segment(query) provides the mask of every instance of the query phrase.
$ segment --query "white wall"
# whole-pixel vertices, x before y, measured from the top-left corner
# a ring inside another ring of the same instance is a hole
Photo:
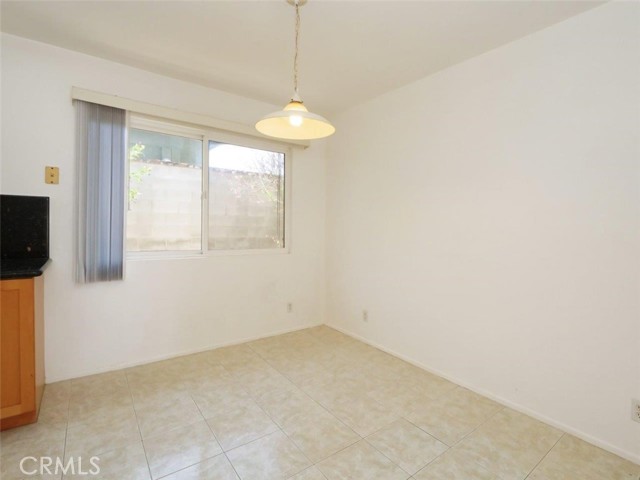
[[[73,279],[74,112],[70,97],[71,86],[76,86],[236,122],[249,124],[277,107],[153,74],[107,61],[8,35],[2,34],[2,193],[51,196],[51,255],[53,262],[45,276],[46,376],[49,382],[142,362],[324,322],[324,280],[325,156],[323,143],[316,143],[306,151],[295,149],[293,169],[292,253],[288,255],[250,255],[172,260],[137,260],[128,262],[126,281],[77,286]],[[60,166],[61,181],[57,186],[44,184],[44,165]],[[293,313],[286,314],[287,302],[293,302]]]
[[[335,118],[337,131],[328,148],[327,231],[328,322],[468,386],[560,426],[638,462],[640,458],[640,424],[630,421],[630,398],[640,396],[640,133],[640,3],[608,4],[351,109]],[[362,309],[368,309],[369,323],[362,322]]]
[[[640,140],[640,56],[638,50],[639,4],[608,4],[364,104],[335,118],[339,132],[331,139],[327,171],[327,317],[329,322],[468,386],[552,422],[627,457],[640,461],[640,425],[629,421],[630,397],[640,397]],[[46,362],[49,382],[323,322],[324,314],[325,151],[322,142],[296,154],[294,162],[293,247],[292,255],[236,256],[175,260],[129,261],[126,281],[76,286],[72,276],[74,115],[69,96],[72,85],[247,124],[276,107],[61,49],[2,34],[2,193],[50,195],[52,203],[51,266],[46,274]],[[61,166],[61,185],[43,183],[44,165]],[[369,310],[369,322],[361,322],[362,309]],[[285,314],[288,301],[294,302],[294,313]]]

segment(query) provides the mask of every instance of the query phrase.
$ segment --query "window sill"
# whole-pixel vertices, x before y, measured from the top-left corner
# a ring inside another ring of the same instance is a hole
[[[237,256],[274,255],[286,255],[290,254],[290,248],[282,248],[280,249],[259,249],[237,250],[213,250],[204,252],[198,251],[168,251],[146,252],[127,252],[126,257],[127,261],[164,260],[184,260],[214,257]]]

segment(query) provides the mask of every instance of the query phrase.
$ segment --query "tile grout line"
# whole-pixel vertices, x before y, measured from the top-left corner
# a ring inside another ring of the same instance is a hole
[[[172,427],[166,430],[151,435],[152,438],[172,431],[190,426],[200,422],[205,422],[209,431],[211,428],[204,417],[198,406],[189,393],[187,394],[198,410],[202,419],[177,427]],[[210,459],[216,457],[221,454],[219,453],[212,456],[178,469],[178,470],[163,475],[153,480],[159,480],[175,473],[186,469]],[[147,458],[147,464],[152,480],[154,475],[151,475],[151,467],[146,452],[146,448],[144,445],[144,439],[142,436],[142,429],[138,427],[143,448],[145,452],[145,458]],[[211,432],[219,446],[220,443],[213,432]],[[221,445],[220,447],[221,453],[224,453]],[[135,412],[135,405],[134,407],[134,414]],[[136,415],[136,422],[137,420],[137,413]]]
[[[347,446],[346,446],[313,464],[314,466],[322,462],[328,458],[337,454],[345,450],[362,441],[363,441],[377,452],[384,456],[390,462],[408,475],[407,479],[413,476],[408,472],[382,452],[369,442],[367,440],[367,436],[363,436],[347,425],[339,418],[332,413],[322,402],[314,398],[303,389],[293,382],[291,378],[274,366],[264,357],[250,345],[248,345],[251,350],[279,373],[289,380],[296,388],[326,411],[329,414],[361,438]],[[335,348],[330,349],[340,358],[347,361],[353,361],[346,356],[343,355]],[[451,447],[424,430],[420,429],[433,438],[447,446],[447,452]],[[372,435],[394,423],[397,419],[392,422],[380,428],[368,436]],[[386,407],[378,402],[375,398],[370,398],[379,405]],[[320,345],[323,345],[314,338],[313,337],[314,342]],[[397,417],[407,420],[401,414]],[[327,370],[329,373],[333,373],[331,371]],[[427,466],[425,464],[421,469]],[[381,351],[377,347],[376,350]],[[415,427],[420,428],[416,424]],[[312,337],[314,336],[310,335],[308,336]]]
[[[348,448],[362,440],[362,438],[358,433],[354,431],[343,422],[330,412],[322,405],[301,388],[285,374],[275,367],[265,358],[250,345],[248,345],[250,349],[272,368],[282,375],[299,391],[308,398],[319,406],[333,418],[339,421],[344,426],[355,433],[360,439],[317,461],[318,462],[313,462],[304,452],[296,441],[290,437],[281,425],[265,411],[265,412],[278,427],[283,434],[295,445],[310,463],[310,466],[304,470],[315,466],[332,456]],[[256,402],[261,409],[262,407],[256,399]],[[320,344],[314,337],[314,342]],[[324,473],[320,473],[324,476]]]
[[[204,419],[205,423],[211,432],[214,438],[220,447],[223,455],[224,455],[228,463],[230,464],[238,479],[241,479],[241,477],[237,471],[235,466],[228,457],[227,453],[222,446],[211,426],[208,422],[197,403],[193,397],[191,391],[187,391],[189,396],[195,405],[203,419]],[[220,364],[220,365],[226,372],[226,368]],[[189,468],[194,465],[189,466],[185,468]],[[206,363],[209,361],[205,359]],[[215,457],[209,457],[214,458]]]
[[[530,414],[514,409],[495,400],[489,399],[499,404],[502,408],[472,431],[457,442],[450,449],[456,446],[483,425],[500,412],[509,409],[528,417],[544,425],[560,431],[562,434],[560,437],[535,466],[534,469],[542,462],[565,435],[572,435],[560,427],[552,425],[547,422],[531,416]],[[441,378],[438,374],[434,373],[419,365],[399,357],[395,354],[385,350],[378,346],[374,345],[363,339],[356,338],[353,333],[335,328],[327,324],[323,325],[329,328],[335,330],[352,339],[370,346],[379,350],[395,358],[411,365],[421,370]],[[595,446],[610,454],[620,458],[624,458],[617,454],[596,445],[586,440],[580,439],[589,445]],[[448,380],[459,388],[464,388],[473,392],[473,391],[468,388],[456,383],[452,380]],[[490,473],[494,473],[475,461],[474,463]],[[532,469],[523,480],[527,480],[533,471]],[[474,392],[485,398],[487,397],[477,392]],[[640,480],[640,475],[637,479]]]
[[[448,447],[445,451],[438,455],[422,467],[415,473],[413,474],[411,478],[412,478],[419,473],[425,469],[448,452],[452,451],[452,447]]]
[[[450,446],[435,437],[439,441],[448,446],[448,449],[423,467],[420,471],[425,468],[432,463],[438,458],[443,455],[457,446],[463,441],[501,412],[508,408],[504,405],[494,402],[502,407],[488,417],[474,429],[465,435],[453,445]],[[567,433],[561,430],[562,434],[560,437],[538,462],[523,480],[528,479],[531,474],[549,454]],[[473,459],[474,463],[482,468],[488,472],[494,474],[494,473]],[[380,349],[372,345],[369,345],[391,356],[400,360],[404,361],[404,360]],[[428,373],[432,373],[421,367],[416,366],[417,368]],[[416,425],[416,426],[428,434],[431,435],[429,432]],[[453,382],[457,387],[456,388],[466,388],[460,385],[458,385]],[[346,335],[350,337],[355,339],[353,340],[362,341],[348,335]],[[403,418],[413,424],[411,421],[403,416]],[[442,395],[447,392],[444,392]],[[542,423],[547,424],[543,422]]]
[[[127,385],[127,387],[132,404],[132,406],[136,420],[137,425],[141,443],[145,457],[149,474],[149,478],[152,480],[154,478],[151,471],[149,460],[146,450],[146,448],[142,434],[141,429],[140,423],[138,417],[134,399],[132,394],[128,376],[125,370],[124,374]]]
[[[280,348],[284,352],[289,351],[293,354],[301,353],[300,359],[304,359],[305,348],[311,351],[311,356],[308,358],[311,363],[316,358],[322,361],[317,365],[334,376],[339,375],[344,372],[348,381],[350,369],[349,371],[344,364],[341,369],[340,361],[334,363],[334,360],[341,360],[358,364],[355,368],[355,373],[359,372],[362,374],[367,372],[362,365],[365,360],[359,360],[355,355],[357,349],[353,351],[354,355],[348,355],[351,351],[348,344],[343,345],[348,349],[342,349],[343,344],[338,343],[329,339],[325,340],[315,336],[307,331],[301,330],[305,332],[305,336],[313,340],[313,345],[302,344],[301,346],[294,343],[283,342],[274,344],[275,349],[271,350],[266,344],[263,355],[250,344],[256,342],[246,342],[248,351],[254,354],[264,362],[270,368],[271,368],[289,382],[295,390],[299,392],[323,409],[327,413],[357,435],[359,440],[314,463],[310,461],[310,465],[300,471],[303,472],[315,467],[324,478],[324,473],[317,468],[317,465],[324,461],[328,458],[341,452],[360,442],[360,440],[365,440],[369,446],[378,451],[368,440],[368,438],[389,425],[380,428],[373,433],[365,437],[361,435],[350,427],[339,418],[320,400],[316,400],[315,396],[309,393],[291,379],[294,378],[301,378],[294,373],[297,371],[304,373],[303,371],[293,369],[294,374],[287,375],[283,372],[289,371],[291,373],[290,364],[286,362],[286,357],[280,358]],[[496,416],[508,409],[504,405],[500,405],[501,407],[457,441],[450,446],[443,442],[447,449],[416,472],[416,475],[443,455],[455,448],[466,448],[460,447],[462,443]],[[241,389],[245,391],[254,402],[274,423],[281,432],[297,447],[297,445],[284,430],[265,410],[257,400],[261,395],[253,395],[244,385],[240,383],[239,379],[243,378],[243,375],[232,375],[232,382],[237,384]],[[67,420],[65,426],[65,436],[63,446],[63,457],[66,457],[69,448],[73,443],[69,444],[70,414],[70,408],[73,390],[71,385],[66,407],[67,413]],[[132,392],[127,374],[125,369],[124,375],[127,383],[128,392],[131,399],[135,417],[150,477],[152,478],[149,461],[141,432],[140,423],[135,406],[133,402]],[[531,478],[532,474],[557,446],[567,433],[560,430],[561,435],[523,479]],[[399,412],[399,417],[424,432],[431,437],[439,441],[439,439],[409,420],[402,411]],[[205,421],[212,434],[217,442],[217,438],[211,426],[206,421],[202,412],[190,393],[191,389],[188,389],[189,395],[192,401],[196,406],[201,416]],[[229,450],[230,451],[261,439],[276,432],[271,432]],[[322,346],[326,350],[327,354],[331,352],[331,356],[327,358],[324,357],[324,350],[315,351],[314,345]],[[202,462],[197,462],[193,464],[162,476],[161,478],[172,475],[178,471],[187,469]],[[316,389],[310,389],[318,394],[318,398],[324,398],[321,394],[323,389],[334,383],[323,386],[319,391]],[[232,467],[235,473],[239,476],[233,464],[229,459],[227,452],[222,449],[222,451]],[[269,388],[264,393],[274,391],[280,387],[271,387],[272,383],[268,381],[267,385]],[[472,462],[488,472],[493,473],[489,469],[476,461]],[[411,383],[420,386],[419,377],[415,377]],[[373,348],[402,361],[405,361],[375,347]],[[224,365],[218,364],[214,364],[219,366],[225,371],[227,371]],[[446,394],[446,391],[438,395],[438,398]],[[276,368],[274,364],[280,365],[282,369]],[[310,459],[301,450],[301,452],[305,458]],[[300,472],[293,474],[287,478],[298,475]],[[205,361],[210,365],[212,364],[207,358]],[[63,472],[60,478],[66,478]],[[340,387],[340,380],[335,385]],[[266,338],[277,338],[277,335]],[[383,452],[379,452],[385,457],[388,458]],[[256,348],[262,346],[256,343]],[[370,387],[375,389],[375,383]],[[251,382],[250,378],[244,382]],[[362,341],[354,339],[357,343]],[[421,370],[426,371],[420,367],[416,367]],[[285,363],[279,363],[281,359]],[[458,385],[457,388],[465,388]],[[217,349],[212,349],[211,353]],[[325,369],[325,364],[329,367]],[[381,375],[379,379],[384,379]],[[373,398],[378,404],[377,399]],[[331,367],[337,367],[332,370]],[[208,458],[214,458],[216,455]],[[300,340],[304,340],[303,336]],[[389,459],[394,464],[396,463]],[[271,361],[267,360],[268,357]],[[398,465],[399,468],[403,468]]]
[[[406,417],[402,416],[403,419],[415,426],[438,441],[447,446],[446,450],[422,467],[416,474],[426,468],[446,453],[452,450],[464,440],[480,428],[505,409],[505,407],[499,404],[500,408],[490,415],[473,429],[466,434],[459,440],[452,445],[450,445],[442,440],[431,434],[431,433],[417,425]],[[492,472],[482,465],[481,465],[473,459],[473,462],[488,472],[494,474]]]
[[[123,372],[127,383],[128,392],[132,402],[132,406],[136,420],[146,461],[150,476],[153,480],[153,475],[151,474],[150,465],[146,451],[146,448],[144,444],[144,438],[142,437],[141,430],[134,401],[132,395],[128,377],[126,373],[127,372]],[[197,421],[204,421],[219,445],[220,445],[215,434],[206,420],[204,415],[195,401],[190,391],[186,391],[186,392],[190,399],[197,408],[202,419]],[[164,478],[177,472],[184,470],[200,463],[202,463],[199,461],[162,476],[157,479]],[[261,436],[249,442],[246,442],[231,449],[229,451],[240,447],[248,444],[256,440],[257,440],[276,432],[271,432]],[[226,454],[225,450],[221,448],[221,453],[225,454],[225,456],[231,465],[238,478],[240,478],[235,468],[235,467]],[[224,365],[208,362],[210,361],[206,360],[207,364],[215,366],[219,366],[226,370]],[[234,383],[242,387],[234,378],[230,383]],[[207,459],[213,458],[220,454],[218,454],[201,461],[209,460]],[[249,396],[253,401],[253,397],[249,393],[245,391]],[[258,407],[262,409],[262,407],[255,402]],[[274,423],[279,430],[279,426],[274,422]],[[70,409],[70,405],[67,406],[68,410]],[[234,375],[228,374],[232,377]],[[312,462],[309,460],[310,464]],[[268,416],[268,414],[264,413]]]
[[[66,459],[67,440],[68,434],[69,425],[70,417],[70,413],[71,397],[72,391],[71,387],[73,382],[69,383],[69,397],[67,400],[67,419],[65,427],[65,436],[63,450],[63,456],[62,461],[64,462]],[[60,476],[60,480],[64,479],[64,472],[61,472]],[[46,392],[46,384],[44,388]],[[44,397],[44,390],[43,395]]]
[[[387,459],[387,460],[400,469],[400,470],[408,475],[407,479],[408,479],[413,476],[412,474],[408,472],[393,460],[387,456],[384,452],[381,451],[369,442],[365,436],[362,440],[368,445]]]
[[[475,428],[470,432],[464,436],[454,444],[451,448],[457,446],[467,438],[483,426],[500,413],[504,411],[506,407],[499,404],[502,407],[493,414],[491,415]],[[482,465],[473,458],[472,461],[478,466],[494,475],[499,476],[497,473]]]
[[[363,437],[357,432],[336,416],[326,407],[319,401],[314,398],[303,389],[294,382],[284,373],[279,370],[275,367],[265,358],[258,352],[256,352],[249,344],[249,348],[253,351],[272,368],[285,377],[294,387],[319,406],[327,413],[340,422],[344,426],[350,430],[362,439]],[[324,367],[320,367],[325,370]],[[330,373],[332,372],[326,370]]]
[[[453,447],[444,442],[433,435],[412,422],[408,419],[403,416],[400,417],[422,431],[428,435],[432,438],[446,446],[447,448],[441,453],[428,462],[410,477],[412,478],[427,467],[452,449]]]
[[[316,465],[317,464],[312,464],[299,472],[295,473],[292,475],[285,477],[289,480],[293,479],[296,476],[315,468],[316,471],[318,471],[324,480],[327,480],[327,478],[324,474]]]
[[[275,367],[265,358],[250,345],[248,345],[250,349],[272,368],[282,375],[298,390],[304,395],[316,404],[329,415],[355,434],[359,439],[350,444],[327,456],[322,458],[318,461],[314,462],[305,454],[297,443],[290,437],[282,426],[265,411],[265,412],[276,424],[289,440],[293,442],[296,446],[311,463],[311,466],[315,466],[330,457],[352,446],[361,441],[364,437],[347,425],[340,419],[337,417],[318,401],[301,388],[295,383],[285,374]],[[320,344],[314,337],[314,342]]]
[[[287,434],[279,423],[262,407],[258,401],[250,392],[246,390],[240,382],[236,382],[245,392],[258,407],[274,424],[278,429],[300,452],[310,464],[305,470],[315,465],[307,455],[302,450],[298,444]],[[249,345],[248,344],[249,349],[271,367],[279,373],[282,373],[273,366]],[[244,444],[230,450],[230,451],[258,440],[277,432],[271,432]],[[225,366],[221,365],[225,370],[226,370]],[[229,373],[232,376],[233,378],[233,374]],[[298,474],[296,473],[291,476]]]
[[[337,420],[347,428],[357,435],[360,439],[319,460],[320,461],[311,464],[315,466],[329,458],[363,441],[372,448],[383,456],[402,471],[411,477],[412,475],[403,469],[392,460],[385,455],[367,441],[365,436],[360,435],[359,433],[347,425],[339,418],[335,415],[324,405],[319,401],[314,398],[292,381],[291,378],[274,366],[250,345],[249,348],[269,365],[286,378],[300,391],[310,399],[317,404],[330,415]],[[339,357],[345,360],[351,361],[334,348],[330,349]],[[293,443],[297,445],[295,441],[288,436],[281,426],[281,429]],[[320,345],[322,344],[313,338],[314,342]],[[380,429],[385,428],[389,425],[386,425]],[[307,333],[311,338],[313,336]],[[321,472],[323,476],[325,475]]]
[[[549,450],[546,453],[536,464],[525,477],[524,480],[528,479],[530,476],[551,452],[562,439],[567,434],[563,431],[562,434]]]
[[[453,447],[450,445],[438,438],[437,437],[413,422],[407,418],[401,415],[400,418],[404,420],[417,428],[438,442],[441,443],[447,447],[447,451]],[[378,432],[374,432],[374,434],[376,433]]]
[[[326,478],[323,472],[317,466],[327,459],[344,451],[363,440],[372,448],[383,456],[412,478],[448,452],[456,448],[461,448],[462,443],[502,412],[509,408],[499,403],[500,408],[488,416],[474,428],[450,445],[442,441],[410,420],[405,416],[410,409],[391,409],[399,416],[395,420],[379,428],[374,432],[366,436],[360,434],[335,415],[325,402],[316,399],[316,395],[311,395],[314,391],[319,398],[323,398],[322,392],[335,383],[336,388],[340,386],[341,381],[331,382],[325,385],[321,383],[321,389],[312,389],[310,394],[291,378],[300,378],[296,371],[304,373],[304,370],[291,369],[286,357],[280,358],[281,352],[300,353],[300,359],[304,360],[305,350],[311,350],[309,360],[312,364],[316,357],[322,362],[317,364],[319,368],[335,377],[343,373],[348,381],[351,377],[350,374],[351,370],[345,365],[341,365],[342,361],[356,364],[354,374],[367,372],[363,366],[364,360],[358,360],[355,355],[352,359],[348,354],[351,350],[342,350],[342,345],[329,340],[325,341],[302,329],[305,336],[300,339],[304,340],[306,336],[313,341],[313,345],[307,345],[303,343],[300,347],[294,343],[276,341],[272,350],[267,344],[262,354],[256,348],[262,345],[256,344],[255,348],[250,344],[256,342],[247,342],[247,353],[256,355],[267,366],[287,380],[292,388],[291,392],[299,392],[302,396],[307,398],[330,416],[357,436],[358,440],[321,459],[317,462],[313,462],[283,428],[265,409],[258,401],[264,394],[281,390],[286,393],[288,387],[274,386],[270,380],[266,384],[267,388],[261,391],[261,381],[263,377],[255,379],[259,394],[255,394],[245,384],[251,386],[254,380],[246,376],[255,374],[251,368],[247,371],[241,368],[239,373],[231,374],[227,367],[219,363],[214,363],[214,359],[204,358],[207,364],[221,367],[223,371],[230,375],[228,382],[236,385],[247,394],[252,401],[274,424],[278,428],[273,432],[268,433],[230,449],[229,452],[257,441],[279,431],[296,446],[302,455],[309,461],[309,465],[300,471],[287,476],[286,478],[291,478],[305,471],[315,468],[322,476]],[[414,475],[410,474],[370,443],[368,438],[392,424],[400,419],[404,420],[429,436],[446,446],[446,450],[421,467]],[[141,433],[140,423],[133,399],[128,375],[125,370],[124,375],[126,380],[129,396],[131,400],[150,477],[153,479],[147,454],[144,439]],[[530,479],[532,474],[557,446],[567,433],[560,430],[561,435],[529,472],[522,480]],[[70,419],[71,391],[67,403],[67,419],[65,427],[65,435],[63,447],[63,458],[67,456]],[[186,392],[210,430],[215,440],[221,447],[216,435],[192,395],[192,388],[187,388]],[[158,478],[164,478],[192,467],[217,456],[213,456],[164,475]],[[240,478],[238,472],[224,449],[220,449],[236,474]],[[410,378],[409,386],[421,386],[420,377]],[[315,344],[321,347],[331,354],[328,358],[324,358],[324,350],[315,351]],[[489,473],[495,473],[473,459],[473,463]],[[372,400],[386,409],[387,407],[371,396]],[[369,396],[369,390],[365,381],[365,395]],[[437,398],[444,396],[447,392],[438,393]],[[371,389],[377,388],[375,384],[371,384]],[[273,365],[281,365],[281,370]],[[451,390],[465,387],[457,386]],[[376,347],[372,347],[382,352],[386,353]],[[295,373],[287,375],[286,371]],[[379,379],[384,380],[382,373]],[[277,338],[278,336],[266,337],[269,338]],[[242,362],[239,367],[245,367]],[[417,367],[421,370],[427,372],[423,368]],[[208,372],[202,372],[205,376]],[[59,478],[65,478],[64,474]],[[212,348],[211,352],[217,350]],[[245,365],[251,367],[250,363]],[[361,340],[353,339],[357,342]]]
[[[438,458],[448,452],[452,447],[447,444],[433,435],[412,422],[406,418],[404,416],[400,415],[399,419],[403,420],[415,427],[436,441],[440,443],[446,447],[446,449],[431,460],[421,467],[418,471],[410,475],[412,476],[416,474]],[[374,435],[378,433],[389,426],[388,424],[387,426],[381,428],[367,437],[367,438]]]

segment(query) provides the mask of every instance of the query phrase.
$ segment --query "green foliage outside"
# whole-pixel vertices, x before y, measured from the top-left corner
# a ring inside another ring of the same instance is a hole
[[[137,187],[139,186],[145,176],[149,175],[153,169],[148,166],[144,166],[135,170],[130,169],[129,176],[129,204],[133,203],[141,194]],[[145,145],[137,143],[129,148],[129,162],[141,160],[143,158],[144,154]]]

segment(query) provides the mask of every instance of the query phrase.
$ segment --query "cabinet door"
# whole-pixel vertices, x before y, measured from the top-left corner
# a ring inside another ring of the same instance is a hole
[[[1,319],[0,336],[0,418],[6,418],[35,410],[35,363],[34,340],[34,279],[21,279],[19,280],[1,280],[0,299],[0,315]]]

